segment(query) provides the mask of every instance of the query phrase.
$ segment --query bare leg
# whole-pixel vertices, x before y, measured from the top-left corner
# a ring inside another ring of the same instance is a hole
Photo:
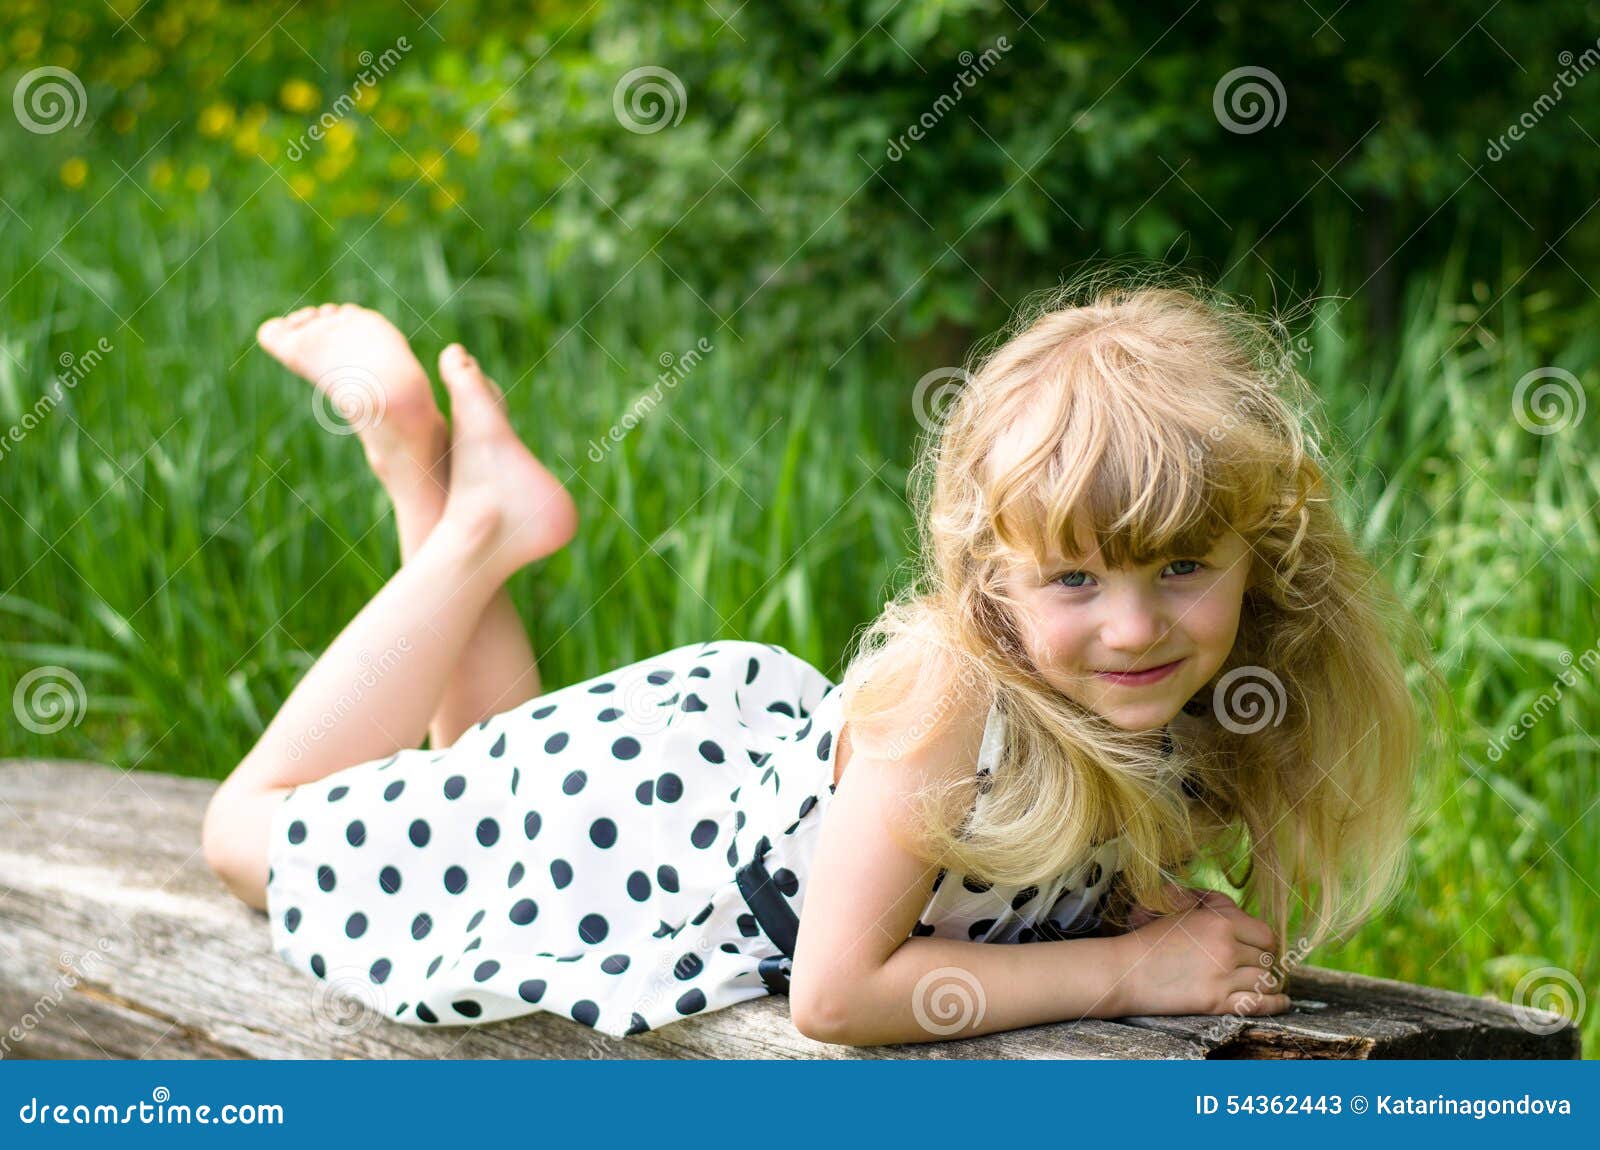
[[[241,899],[264,908],[270,824],[284,794],[295,786],[417,744],[490,600],[514,571],[556,550],[568,537],[567,524],[551,524],[549,475],[510,429],[497,394],[469,365],[465,351],[454,344],[447,352],[454,419],[451,444],[452,486],[439,523],[414,555],[342,631],[294,689],[252,749],[218,789],[207,812],[202,843],[208,863]]]
[[[306,309],[262,325],[257,337],[268,352],[319,388],[325,401],[346,413],[360,435],[370,463],[393,502],[403,563],[411,560],[438,522],[446,501],[449,468],[448,431],[422,367],[399,330],[378,313],[354,305],[330,305]],[[428,728],[433,747],[447,746],[474,723],[540,693],[541,683],[530,640],[509,594],[502,587],[494,593],[452,672]],[[576,530],[576,512],[566,491],[551,477],[544,486],[552,536]],[[478,372],[475,362],[441,356],[441,370]]]

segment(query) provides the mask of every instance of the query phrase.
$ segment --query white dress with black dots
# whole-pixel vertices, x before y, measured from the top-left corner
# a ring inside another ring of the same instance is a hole
[[[273,947],[286,961],[402,1023],[423,1026],[481,1024],[543,1009],[620,1038],[787,988],[788,962],[822,821],[833,794],[833,746],[841,721],[839,689],[811,664],[776,645],[720,639],[687,645],[536,697],[481,723],[444,750],[405,750],[293,788],[272,818],[267,895]],[[940,872],[913,934],[1016,943],[1086,931],[1116,863],[1115,840],[1046,889],[990,886]],[[991,711],[978,773],[992,770],[1002,738],[998,711]]]

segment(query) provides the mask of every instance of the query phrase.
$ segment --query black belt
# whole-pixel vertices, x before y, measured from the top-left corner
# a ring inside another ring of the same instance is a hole
[[[737,885],[761,929],[783,954],[760,959],[757,970],[771,994],[788,994],[794,953],[799,925],[799,918],[775,884],[759,855],[735,872]]]

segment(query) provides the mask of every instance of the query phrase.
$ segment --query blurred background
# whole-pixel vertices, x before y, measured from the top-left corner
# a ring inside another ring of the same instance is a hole
[[[729,635],[783,644],[837,680],[850,639],[907,575],[913,544],[906,475],[945,382],[1026,295],[1107,258],[1180,265],[1289,318],[1284,338],[1323,402],[1348,522],[1424,623],[1456,705],[1420,801],[1410,877],[1399,904],[1316,962],[1560,1009],[1600,1036],[1585,990],[1600,976],[1600,757],[1593,732],[1600,693],[1600,426],[1595,359],[1600,327],[1600,3],[1384,2],[1074,4],[1036,0],[879,0],[822,5],[699,0],[635,2],[0,0],[0,446],[0,680],[8,699],[0,755],[90,759],[141,770],[223,777],[317,653],[396,566],[396,542],[383,497],[340,418],[252,345],[261,319],[311,302],[358,301],[391,315],[429,366],[445,343],[462,339],[506,388],[518,430],[572,490],[585,520],[573,545],[514,582],[550,688],[680,644]]]

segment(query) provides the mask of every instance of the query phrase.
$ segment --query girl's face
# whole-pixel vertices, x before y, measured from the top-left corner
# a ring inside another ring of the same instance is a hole
[[[1030,561],[1007,576],[1010,593],[1024,606],[1020,629],[1036,666],[1050,685],[1124,730],[1135,731],[1162,727],[1220,669],[1233,646],[1252,561],[1251,548],[1237,532],[1228,531],[1203,555],[1173,555],[1139,568],[1108,569],[1099,559],[1097,550],[1076,564],[1051,556],[1052,565],[1040,571]]]

